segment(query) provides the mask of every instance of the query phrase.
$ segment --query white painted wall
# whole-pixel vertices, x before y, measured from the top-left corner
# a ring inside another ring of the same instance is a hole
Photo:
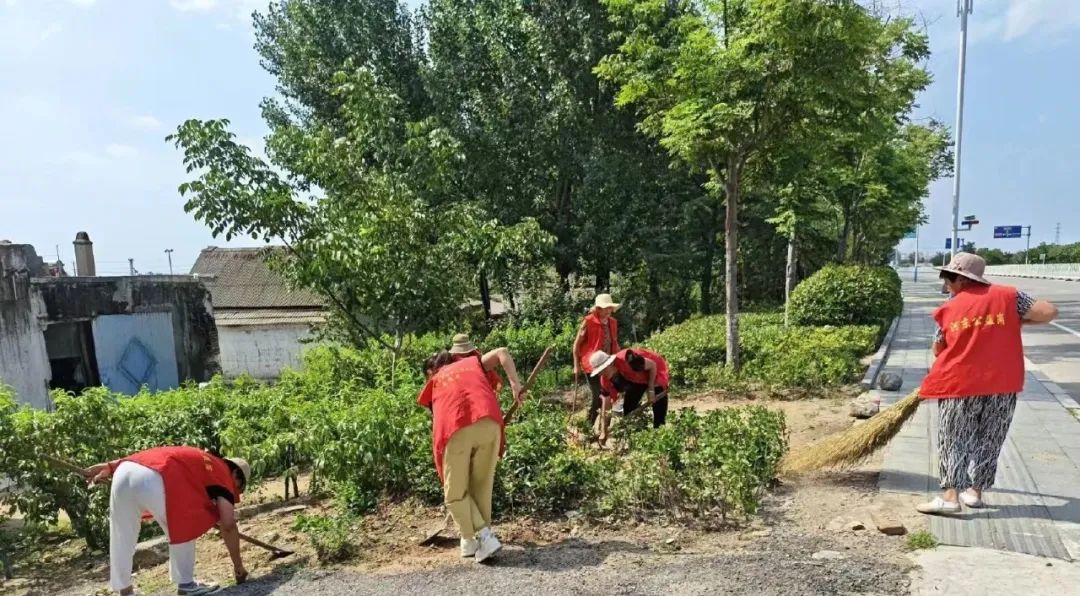
[[[310,335],[309,326],[305,324],[291,325],[278,325],[268,326],[258,325],[218,326],[218,335],[221,367],[224,375],[228,378],[234,378],[245,373],[257,379],[268,380],[276,380],[284,368],[301,369],[301,351],[309,344],[302,344],[300,340]]]
[[[39,297],[32,296],[25,300],[0,304],[0,383],[10,386],[15,392],[17,401],[41,409],[51,408],[52,403],[49,394],[48,384],[51,379],[51,371],[44,334],[37,321],[36,311],[44,309]]]

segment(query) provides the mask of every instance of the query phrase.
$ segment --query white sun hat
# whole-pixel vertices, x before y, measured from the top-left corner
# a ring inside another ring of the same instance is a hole
[[[602,351],[596,351],[591,354],[589,358],[589,364],[592,370],[589,376],[596,376],[615,361],[616,357],[614,355],[610,355]]]
[[[596,296],[593,308],[591,309],[609,308],[616,312],[621,306],[621,304],[614,302],[610,294],[604,293]]]

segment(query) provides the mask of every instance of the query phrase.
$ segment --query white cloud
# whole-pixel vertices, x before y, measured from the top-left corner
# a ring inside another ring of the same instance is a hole
[[[129,145],[112,143],[107,145],[106,144],[104,151],[110,157],[116,159],[134,159],[138,154],[138,149]]]
[[[49,24],[40,34],[41,41],[45,41],[57,34],[63,31],[63,26],[59,23],[53,23]]]
[[[96,0],[69,0],[69,2],[78,6],[83,7],[87,7],[91,6],[95,4]]]
[[[173,8],[182,12],[208,12],[215,8],[217,4],[217,0],[170,0],[170,4]]]
[[[62,155],[62,161],[68,163],[79,166],[88,167],[100,167],[106,164],[106,160],[102,155],[88,151],[72,151]]]
[[[134,115],[128,121],[129,125],[135,128],[151,131],[161,128],[162,124],[159,119],[151,115]]]
[[[1075,0],[1010,0],[1004,15],[1003,40],[1008,41],[1020,38],[1030,34],[1061,34],[1080,28],[1080,3]]]

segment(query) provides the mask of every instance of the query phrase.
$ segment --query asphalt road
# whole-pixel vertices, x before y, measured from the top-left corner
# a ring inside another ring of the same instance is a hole
[[[1038,298],[1048,300],[1059,307],[1059,318],[1049,326],[1026,326],[1023,333],[1026,357],[1042,372],[1061,387],[1073,398],[1080,401],[1080,282],[1019,278],[992,278],[993,282],[1016,286]]]

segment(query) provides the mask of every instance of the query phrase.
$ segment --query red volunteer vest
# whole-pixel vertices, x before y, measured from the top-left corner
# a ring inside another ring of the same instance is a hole
[[[484,418],[491,418],[503,427],[502,412],[495,392],[483,368],[479,358],[470,357],[445,366],[429,379],[418,397],[418,402],[421,406],[433,408],[433,453],[437,474],[443,479],[443,462],[446,445],[454,433]]]
[[[962,291],[935,311],[933,316],[944,333],[945,348],[936,358],[920,389],[920,398],[957,398],[988,395],[1017,393],[1023,390],[1025,372],[1020,317],[1017,311],[1017,289],[1006,286],[992,285],[971,287]]]
[[[585,338],[582,352],[579,355],[581,367],[587,373],[592,373],[592,368],[589,363],[589,356],[603,348],[603,324],[594,311],[584,317],[582,325],[585,331]],[[611,342],[611,352],[618,352],[617,330],[618,324],[616,319],[612,316],[607,319]]]
[[[668,365],[661,356],[651,351],[640,348],[619,351],[613,365],[623,378],[633,383],[647,385],[649,375],[647,371],[637,371],[632,368],[626,358],[628,352],[633,352],[656,364],[657,370],[655,380],[655,386],[667,388],[669,381]]]
[[[215,485],[225,487],[239,503],[239,495],[230,470],[225,461],[202,450],[192,447],[178,446],[153,448],[133,454],[121,460],[134,462],[155,471],[162,477],[165,491],[166,520],[169,544],[181,544],[196,539],[218,523],[218,509],[207,494],[207,487]]]

